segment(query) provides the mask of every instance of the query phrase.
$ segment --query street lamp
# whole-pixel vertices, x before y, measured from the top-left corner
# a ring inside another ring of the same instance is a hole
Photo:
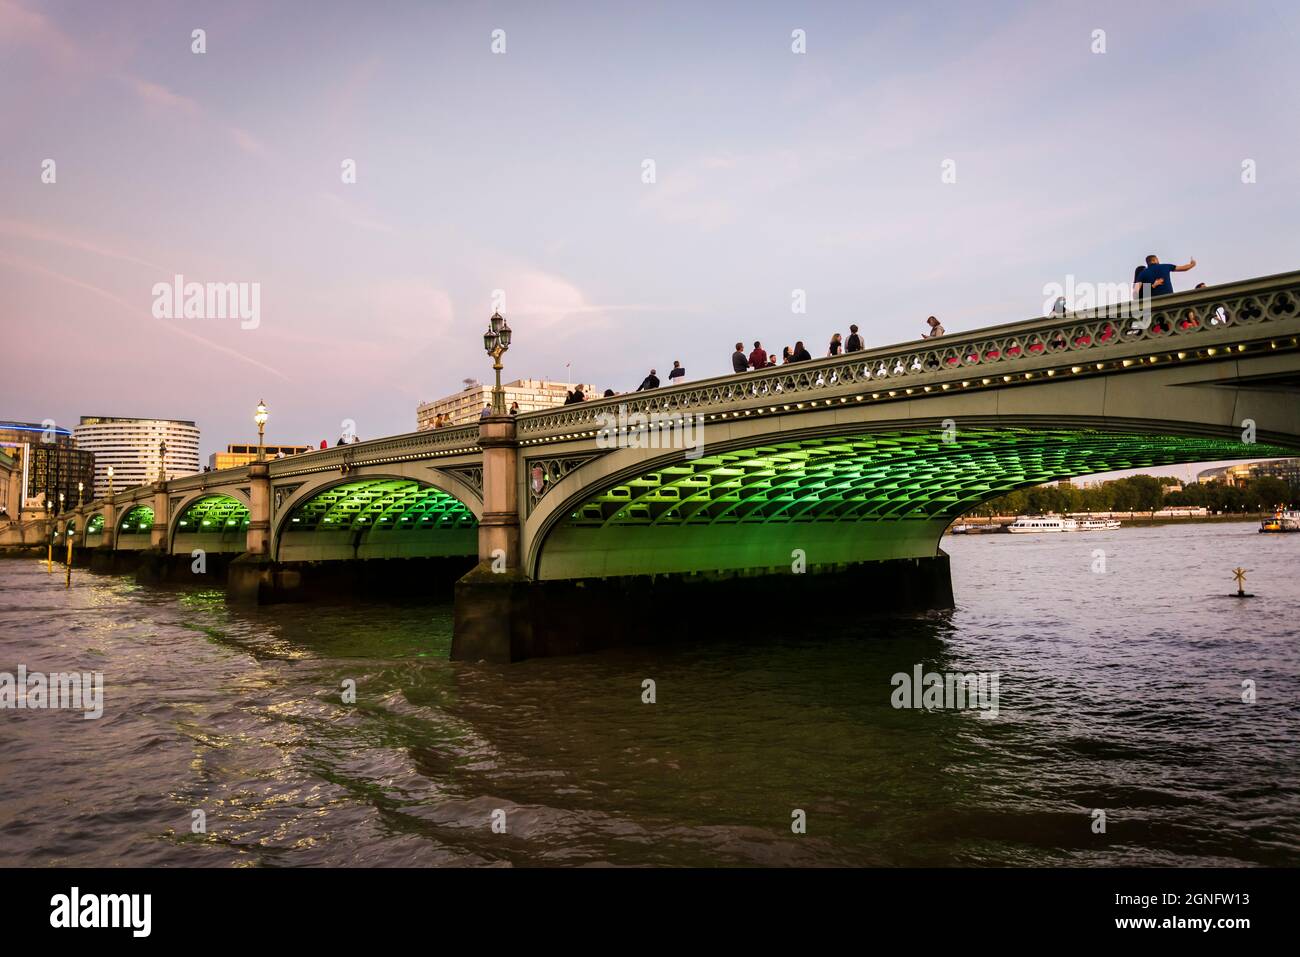
[[[82,506],[84,486],[84,482],[79,480],[78,485],[78,509]]]
[[[260,400],[254,416],[254,420],[257,425],[259,439],[258,446],[257,461],[260,462],[264,461],[264,428],[269,416],[268,410],[264,402]]]
[[[506,321],[497,311],[490,319],[490,326],[483,336],[485,352],[494,359],[495,385],[492,394],[492,412],[494,416],[506,416],[506,410],[503,390],[501,384],[501,372],[502,368],[501,357],[509,348],[512,333]]]
[[[159,447],[159,482],[166,481],[165,466],[165,461],[166,445],[165,440],[160,440]]]
[[[108,497],[111,502],[114,494],[113,485],[113,480],[115,472],[113,465],[109,465],[107,468],[108,488]]]

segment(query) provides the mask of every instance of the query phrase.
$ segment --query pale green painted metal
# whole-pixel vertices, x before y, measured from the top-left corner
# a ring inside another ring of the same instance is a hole
[[[125,512],[119,526],[119,535],[128,535],[149,534],[154,521],[154,511],[152,507],[147,505],[135,505]]]
[[[1191,461],[1286,456],[1292,451],[1278,447],[1213,439],[1064,430],[996,429],[955,429],[947,442],[943,430],[905,431],[767,444],[676,463],[607,489],[580,505],[564,523],[576,527],[754,524],[955,518],[979,503],[1012,490],[1061,478],[1123,469],[1155,467]]]
[[[400,530],[414,530],[441,527],[475,527],[477,523],[471,511],[459,500],[447,493],[412,480],[390,479],[364,479],[331,487],[305,500],[295,508],[284,530],[290,532],[307,531],[319,528],[326,531],[361,527]]]
[[[224,495],[214,495],[202,498],[190,504],[179,516],[176,528],[176,534],[205,534],[246,535],[250,520],[250,510],[236,498]]]

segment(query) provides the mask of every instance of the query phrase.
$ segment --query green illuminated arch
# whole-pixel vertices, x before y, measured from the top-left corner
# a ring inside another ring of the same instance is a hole
[[[185,508],[178,517],[175,534],[204,534],[243,535],[247,533],[250,517],[250,510],[237,499],[224,495],[213,495],[198,499]]]
[[[282,521],[276,549],[281,560],[368,557],[404,557],[477,554],[477,521],[468,506],[447,492],[412,479],[376,477],[346,481],[314,493],[297,504]]]
[[[94,514],[87,523],[86,535],[89,536],[102,533],[105,520],[103,514]]]
[[[119,535],[128,535],[149,534],[154,520],[154,512],[151,506],[141,504],[132,507],[126,511],[119,523]]]
[[[762,524],[955,517],[985,500],[1019,488],[1076,475],[1206,460],[1289,455],[1287,449],[1218,439],[1054,430],[1002,429],[964,429],[947,444],[939,431],[882,433],[840,438],[813,438],[721,453],[664,467],[608,489],[586,500],[564,522],[575,527]]]
[[[1077,429],[961,428],[949,434],[933,427],[791,440],[675,461],[601,490],[575,506],[547,532],[535,559],[537,578],[558,578],[789,566],[791,548],[806,548],[810,565],[932,555],[948,522],[982,502],[1014,490],[1072,476],[1200,461],[1294,455],[1286,448],[1209,437],[1170,436]]]

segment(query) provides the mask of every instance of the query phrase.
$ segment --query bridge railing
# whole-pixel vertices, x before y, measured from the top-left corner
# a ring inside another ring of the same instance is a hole
[[[1197,337],[1223,329],[1300,318],[1300,271],[1153,298],[1145,315],[1131,302],[1099,306],[1093,309],[946,335],[934,340],[923,340],[708,379],[681,385],[587,401],[553,410],[520,414],[518,428],[521,439],[531,439],[596,430],[623,405],[628,413],[697,414],[764,397],[797,397],[850,383],[880,389],[939,372],[970,370],[972,375],[1002,374],[1017,364],[1040,364],[1043,358],[1058,355],[1089,360],[1136,343],[1158,343],[1163,350],[1175,342],[1193,347]]]
[[[432,457],[478,453],[478,425],[474,424],[430,431],[422,431],[306,452],[267,461],[272,479],[317,472],[396,462],[408,459],[427,459]],[[249,480],[249,466],[198,473],[168,480],[168,492],[174,494],[236,486]],[[119,490],[112,496],[114,504],[120,508],[149,499],[154,486],[146,485]],[[107,503],[107,496],[84,503],[84,511],[97,511]],[[75,509],[67,509],[64,514],[72,514]]]

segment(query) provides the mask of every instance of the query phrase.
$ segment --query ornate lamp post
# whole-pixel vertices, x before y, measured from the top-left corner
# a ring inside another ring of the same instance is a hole
[[[484,335],[484,345],[486,353],[494,359],[495,385],[492,395],[492,415],[497,416],[507,415],[501,380],[502,363],[501,356],[509,349],[512,333],[506,321],[497,311],[490,319],[490,327]]]
[[[256,461],[261,462],[265,461],[264,448],[264,428],[269,416],[269,412],[264,402],[260,400],[254,416],[254,420],[258,428],[258,436],[259,436],[257,457]]]
[[[158,480],[161,482],[166,480],[165,465],[165,461],[166,445],[165,440],[160,440],[159,447],[159,469]]]
[[[108,489],[108,497],[111,502],[114,494],[113,481],[115,471],[113,466],[111,465],[107,466]]]
[[[83,500],[84,482],[80,481],[78,483],[78,509],[82,507]]]

